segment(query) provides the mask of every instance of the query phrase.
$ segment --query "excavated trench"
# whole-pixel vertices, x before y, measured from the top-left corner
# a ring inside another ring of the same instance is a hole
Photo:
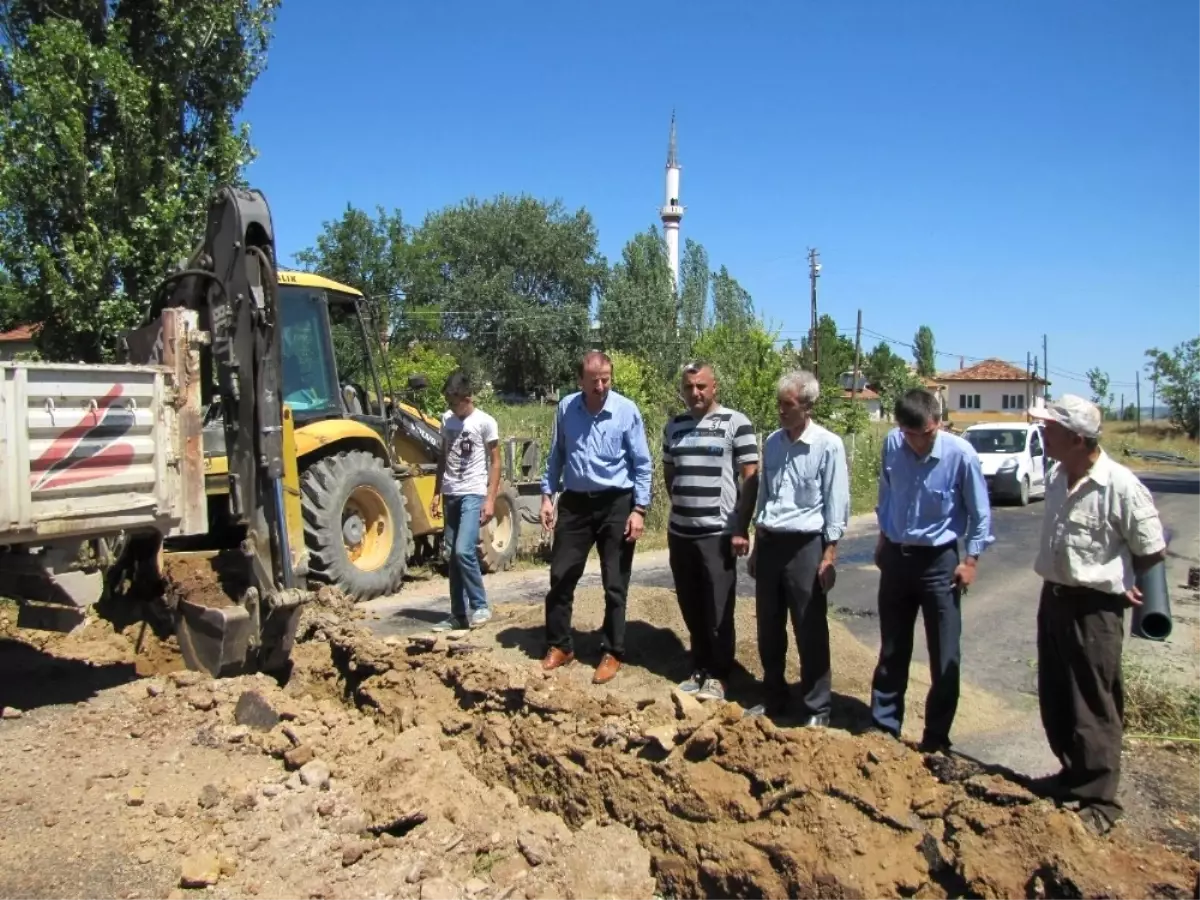
[[[651,857],[652,872],[662,896],[783,897],[1072,897],[1192,897],[1197,864],[1163,848],[1092,837],[1073,814],[1057,809],[1001,775],[940,756],[926,756],[879,735],[854,736],[835,730],[781,730],[763,719],[744,719],[734,703],[715,710],[681,694],[635,704],[615,698],[600,699],[527,665],[512,665],[471,644],[428,638],[388,644],[326,612],[314,612],[302,627],[301,642],[327,642],[335,674],[310,672],[309,678],[335,681],[343,701],[394,731],[437,722],[444,742],[485,782],[510,788],[527,806],[559,815],[574,829],[610,819],[634,829]],[[401,771],[380,778],[404,778]]]

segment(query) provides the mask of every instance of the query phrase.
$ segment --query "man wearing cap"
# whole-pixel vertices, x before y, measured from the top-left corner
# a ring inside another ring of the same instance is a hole
[[[1035,570],[1044,580],[1037,616],[1038,697],[1043,725],[1050,747],[1062,764],[1062,771],[1042,781],[1047,793],[1061,801],[1079,803],[1081,817],[1096,831],[1106,833],[1122,812],[1116,799],[1123,734],[1122,648],[1125,606],[1141,604],[1141,593],[1134,583],[1136,574],[1164,559],[1166,546],[1161,521],[1149,491],[1128,468],[1111,459],[1098,445],[1103,421],[1098,407],[1078,396],[1065,395],[1056,403],[1030,410],[1030,417],[1044,421],[1046,454],[1057,462],[1050,474],[1045,497],[1043,527]]]
[[[894,405],[896,426],[885,439],[878,495],[877,516],[880,532],[874,558],[880,574],[878,602],[881,643],[879,660],[873,677],[871,710],[874,727],[898,738],[901,732],[917,614],[922,614],[930,663],[931,686],[927,695],[922,751],[947,751],[960,691],[961,598],[974,580],[977,560],[991,540],[989,499],[979,459],[971,443],[940,428],[941,411],[936,396],[917,388],[904,394]],[[965,558],[959,558],[959,540],[964,541]]]

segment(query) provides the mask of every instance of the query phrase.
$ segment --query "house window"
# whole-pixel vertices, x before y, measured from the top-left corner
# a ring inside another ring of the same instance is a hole
[[[1021,410],[1025,409],[1025,398],[1023,394],[1016,394],[1014,395],[1003,395],[1002,400],[1002,408],[1006,410],[1010,409],[1015,410]]]
[[[981,398],[979,394],[968,395],[966,394],[959,394],[959,409],[981,409]]]

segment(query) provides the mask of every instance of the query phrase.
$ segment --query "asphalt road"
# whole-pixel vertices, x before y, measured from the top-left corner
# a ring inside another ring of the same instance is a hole
[[[963,680],[996,696],[1024,714],[1018,727],[1008,726],[1004,732],[953,735],[957,749],[982,760],[1027,772],[1050,771],[1054,762],[1046,748],[1037,713],[1035,655],[1035,621],[1040,582],[1032,569],[1040,534],[1043,506],[1039,499],[1025,507],[1002,505],[993,506],[993,543],[981,559],[977,579],[963,602]],[[879,639],[876,606],[879,573],[872,563],[876,536],[873,517],[860,517],[840,544],[837,583],[830,596],[831,615],[838,618],[868,647],[877,648]],[[1163,520],[1172,535],[1172,546],[1183,546],[1191,556],[1200,527],[1196,496],[1200,493],[1200,471],[1141,473],[1142,479],[1154,494]],[[362,605],[374,617],[366,623],[380,635],[402,635],[417,632],[446,615],[449,601],[442,582],[430,590],[384,598]],[[488,577],[488,594],[493,603],[541,603],[547,586],[547,571],[543,569]],[[636,558],[632,584],[650,587],[673,587],[665,550],[640,554]],[[928,661],[922,631],[918,623],[914,659]],[[755,583],[743,572],[739,580],[739,595],[753,597]],[[600,582],[594,559],[580,586],[598,586]]]

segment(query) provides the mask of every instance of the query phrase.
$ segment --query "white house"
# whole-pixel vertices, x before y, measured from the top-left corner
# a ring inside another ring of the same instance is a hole
[[[21,326],[10,331],[0,333],[0,361],[11,361],[34,350],[34,335],[33,328],[29,326]]]
[[[844,372],[840,377],[844,400],[853,398],[864,405],[869,418],[873,421],[877,421],[883,418],[882,399],[879,394],[868,386],[865,376],[860,373],[858,377],[857,388],[857,394],[851,389],[855,385],[853,372]]]
[[[1032,376],[1023,369],[999,359],[988,359],[971,366],[939,374],[936,380],[946,388],[946,408],[949,416],[958,421],[986,418],[1002,418],[1023,419],[1034,397],[1042,395],[1047,383],[1045,379]]]

